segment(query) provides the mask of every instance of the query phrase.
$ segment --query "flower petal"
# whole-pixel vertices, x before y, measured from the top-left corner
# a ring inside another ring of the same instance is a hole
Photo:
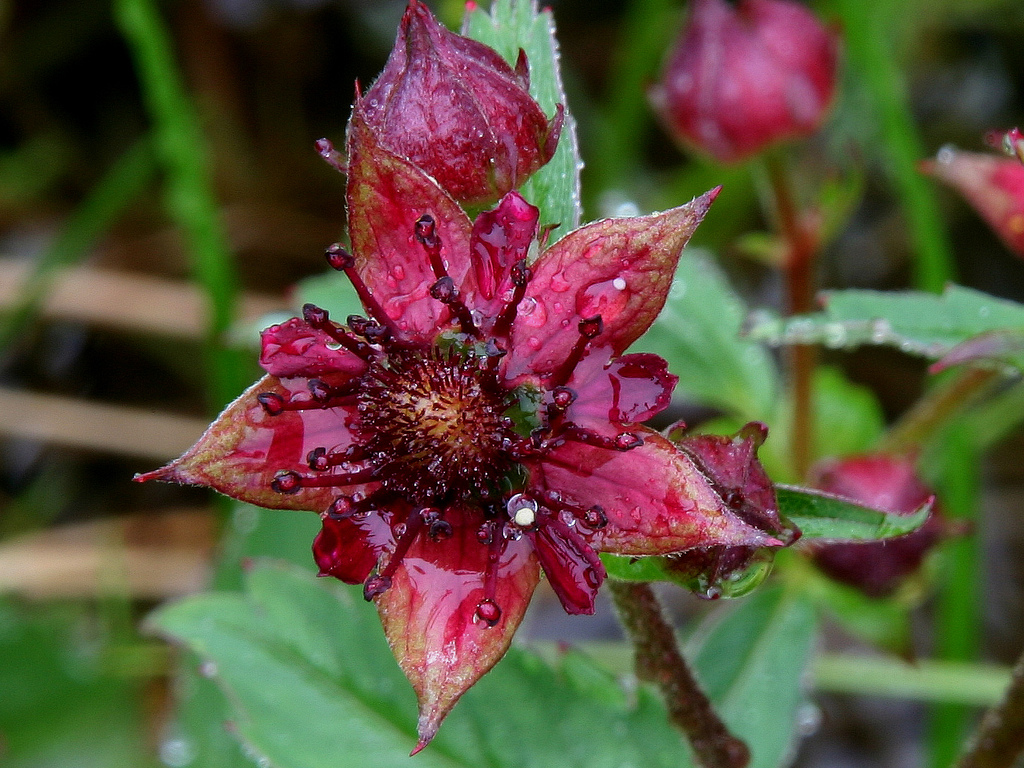
[[[575,370],[568,386],[578,395],[566,414],[572,422],[595,430],[602,424],[607,425],[609,421],[619,424],[633,424],[648,420],[668,406],[678,378],[667,371],[667,362],[657,354],[637,353],[622,356],[602,364],[607,358],[598,349],[582,360]]]
[[[598,342],[610,345],[614,354],[620,354],[649,327],[664,304],[681,251],[717,195],[717,188],[680,207],[643,217],[610,219],[594,222],[570,233],[545,252],[533,267],[533,277],[520,304],[512,335],[512,346],[506,371],[512,378],[528,372],[547,374],[559,366],[568,356],[577,339],[578,322],[600,314],[604,328]]]
[[[493,627],[476,618],[477,605],[484,599],[489,546],[480,544],[476,537],[481,515],[477,510],[449,509],[444,513],[454,532],[450,538],[436,541],[424,535],[414,542],[395,574],[390,588],[375,599],[383,626],[396,659],[413,686],[420,706],[418,751],[433,738],[441,722],[461,695],[504,655],[523,616],[539,577],[539,567],[528,538],[508,542],[497,564],[495,601],[502,613]]]
[[[537,529],[527,534],[534,545],[534,549],[551,587],[559,599],[565,611],[570,615],[593,614],[596,595],[606,576],[605,569],[598,556],[575,530],[566,525],[556,516],[540,524]]]
[[[334,488],[304,488],[293,494],[283,494],[271,489],[271,482],[280,469],[303,469],[307,455],[313,448],[344,449],[352,442],[349,424],[352,416],[346,407],[287,411],[272,417],[256,399],[262,393],[275,393],[285,399],[309,397],[306,378],[279,379],[268,375],[261,379],[226,408],[194,445],[181,457],[162,468],[136,477],[137,481],[158,480],[210,487],[233,498],[267,508],[321,511],[328,507],[338,493]]]
[[[511,289],[510,273],[514,264],[527,257],[530,247],[537,238],[539,211],[513,190],[503,197],[495,209],[479,213],[473,225],[470,245],[472,261],[479,293],[474,307],[487,316],[497,315],[504,306],[504,292]]]
[[[322,528],[315,538],[312,547],[314,559],[318,566],[320,576],[332,576],[348,584],[361,584],[367,579],[383,552],[395,544],[391,526],[379,514],[373,513],[366,515],[347,515],[340,517],[325,515],[322,521]]]
[[[411,341],[431,341],[448,316],[447,307],[429,296],[429,289],[438,279],[432,269],[424,246],[415,237],[415,222],[425,214],[432,215],[441,244],[441,256],[456,286],[467,293],[475,293],[475,274],[470,270],[469,247],[471,223],[459,205],[429,176],[410,162],[385,149],[361,116],[361,102],[357,101],[350,123],[348,138],[349,167],[347,193],[350,238],[357,272],[387,313]]]
[[[312,328],[302,318],[292,318],[286,322],[268,327],[261,332],[262,346],[260,364],[268,373],[280,377],[292,377],[299,376],[314,377],[329,373],[361,374],[366,368],[366,362],[347,349],[341,348],[324,331]]]
[[[639,426],[635,431],[643,437],[644,444],[629,451],[617,452],[576,443],[568,443],[547,455],[537,470],[541,485],[564,494],[585,506],[600,505],[608,518],[608,524],[588,536],[588,542],[597,551],[636,556],[669,554],[693,548],[717,545],[781,546],[781,542],[745,522],[732,511],[715,490],[710,480],[699,471],[691,459],[658,433]]]

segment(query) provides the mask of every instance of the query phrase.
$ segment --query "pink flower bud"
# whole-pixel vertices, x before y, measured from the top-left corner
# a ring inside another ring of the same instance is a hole
[[[439,24],[422,2],[411,0],[401,23],[396,42],[384,70],[356,107],[366,124],[377,133],[382,146],[406,158],[434,177],[447,192],[462,203],[489,203],[521,184],[553,156],[563,121],[561,107],[550,122],[530,93],[527,61],[522,53],[514,71],[493,48],[454,33]]]
[[[933,513],[919,530],[898,538],[876,542],[832,544],[822,546],[814,551],[814,560],[820,569],[835,580],[854,586],[873,598],[891,595],[907,577],[918,569],[927,553],[940,539],[943,528],[942,520]],[[896,513],[912,514],[934,496],[918,479],[910,459],[879,454],[871,454],[820,463],[811,473],[813,484],[824,491],[846,497],[868,506]]]
[[[832,99],[836,83],[837,37],[803,6],[791,0],[742,0],[735,6],[724,0],[694,0],[687,24],[666,65],[660,83],[651,89],[650,100],[671,134],[682,143],[708,154],[723,163],[738,162],[781,140],[809,135],[819,126]]]
[[[944,147],[935,160],[926,160],[920,165],[924,172],[947,183],[958,191],[986,221],[1009,249],[1018,256],[1024,257],[1024,165],[1015,158],[961,151]]]

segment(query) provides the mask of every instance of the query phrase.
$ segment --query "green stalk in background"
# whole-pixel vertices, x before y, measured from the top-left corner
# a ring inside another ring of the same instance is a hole
[[[193,104],[185,91],[182,77],[174,58],[170,36],[152,0],[114,0],[115,18],[133,53],[141,89],[153,124],[156,154],[165,173],[166,201],[170,216],[183,232],[194,275],[206,293],[210,313],[206,342],[211,404],[214,413],[236,396],[245,384],[244,370],[235,354],[227,348],[225,338],[234,318],[237,292],[237,279],[227,239],[220,221],[213,191],[205,144]]]
[[[861,0],[834,0],[833,4],[841,14],[847,62],[865,85],[872,102],[888,169],[899,202],[904,209],[914,250],[914,285],[921,290],[940,292],[947,282],[955,281],[956,273],[951,243],[929,180],[918,173],[917,164],[927,155],[915,126],[903,83],[904,78],[891,45],[891,31],[903,27],[893,15],[907,12],[904,4]]]

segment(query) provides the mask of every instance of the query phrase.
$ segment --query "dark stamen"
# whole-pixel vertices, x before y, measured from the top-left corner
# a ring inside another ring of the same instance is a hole
[[[279,394],[271,392],[257,394],[257,400],[268,414],[275,417],[286,411],[318,410],[327,407],[335,407],[353,404],[354,398],[341,396],[328,398],[324,400],[317,400],[315,392],[312,400],[287,400]]]
[[[435,221],[429,214],[425,214],[415,223],[415,236],[427,253],[433,271],[437,280],[430,289],[430,296],[446,305],[459,320],[462,332],[479,337],[480,333],[468,308],[460,298],[458,289],[447,271],[440,254],[442,243],[436,231]]]
[[[370,346],[349,334],[340,326],[331,321],[327,311],[315,305],[307,303],[303,307],[303,318],[312,328],[323,331],[333,340],[366,361],[373,358],[375,353]]]
[[[396,542],[395,549],[386,566],[378,575],[369,577],[364,584],[364,598],[369,601],[386,591],[392,585],[392,578],[395,572],[424,525],[423,518],[419,511],[414,510],[409,516],[405,524],[399,528],[404,528]]]
[[[351,463],[366,458],[367,452],[364,446],[354,444],[344,451],[329,451],[324,447],[318,447],[309,452],[307,456],[307,462],[311,470],[322,472],[332,467]]]
[[[344,155],[336,149],[331,141],[325,138],[320,138],[315,143],[315,147],[318,154],[333,168],[343,174],[347,173],[347,164]]]
[[[301,489],[311,487],[334,487],[354,485],[372,481],[375,477],[377,467],[371,466],[355,472],[335,474],[302,475],[292,470],[285,470],[278,472],[276,476],[271,482],[271,487],[274,491],[285,494],[297,494]]]
[[[572,374],[582,358],[590,341],[594,339],[603,332],[603,322],[600,314],[592,317],[581,320],[578,325],[578,330],[580,335],[567,358],[557,370],[553,373],[549,382],[549,387],[556,388],[566,385],[570,379]]]
[[[526,288],[533,275],[532,271],[526,264],[526,259],[515,262],[510,272],[510,278],[514,286],[513,296],[501,311],[496,320],[492,330],[493,336],[508,338],[510,332],[517,314],[518,305],[522,302]]]
[[[613,437],[607,437],[575,424],[569,423],[560,431],[558,436],[565,439],[611,450],[622,451],[627,451],[643,445],[643,439],[635,433],[629,432],[622,432]]]
[[[339,244],[335,243],[328,247],[325,254],[328,262],[331,267],[339,271],[343,271],[355,289],[360,300],[367,312],[384,327],[389,330],[392,338],[396,339],[400,338],[399,330],[394,321],[386,312],[370,291],[355,269],[355,258]]]

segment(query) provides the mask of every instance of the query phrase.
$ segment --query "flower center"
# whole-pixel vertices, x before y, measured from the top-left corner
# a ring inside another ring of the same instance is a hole
[[[487,497],[498,490],[497,485],[514,467],[505,447],[512,436],[510,421],[503,416],[508,407],[507,394],[484,358],[434,348],[428,352],[412,352],[390,356],[384,361],[374,361],[365,377],[358,397],[359,427],[369,456],[380,471],[384,486],[419,504],[438,504],[449,500]]]

